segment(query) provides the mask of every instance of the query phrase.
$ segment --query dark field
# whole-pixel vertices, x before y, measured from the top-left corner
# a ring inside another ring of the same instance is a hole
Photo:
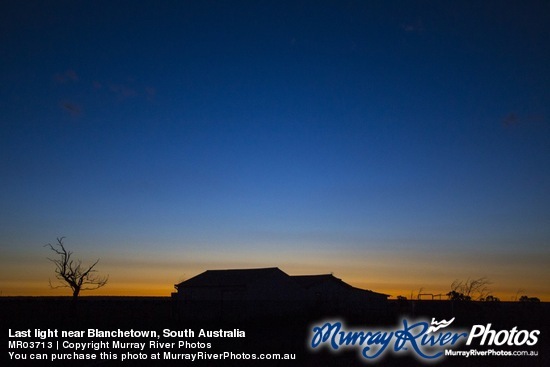
[[[163,360],[159,361],[111,361],[107,360],[58,362],[53,364],[92,366],[119,365],[189,365],[237,366],[244,365],[275,366],[362,366],[371,365],[382,366],[425,365],[409,355],[399,356],[388,353],[374,361],[366,361],[359,356],[358,350],[332,353],[324,349],[313,352],[308,349],[311,328],[327,320],[340,320],[348,326],[373,331],[384,329],[393,330],[403,326],[402,320],[438,320],[456,318],[451,327],[470,330],[473,325],[490,323],[493,330],[511,330],[514,326],[519,330],[541,330],[536,346],[526,347],[503,346],[492,348],[507,350],[535,350],[539,353],[538,357],[446,357],[435,364],[441,366],[550,366],[550,360],[550,303],[497,302],[401,301],[389,301],[386,307],[361,315],[348,313],[344,310],[321,311],[309,310],[298,314],[259,318],[243,314],[237,320],[224,314],[209,320],[202,320],[185,317],[185,312],[176,312],[169,297],[81,297],[76,307],[68,297],[1,297],[0,302],[5,365],[9,366],[44,365],[53,363],[9,360],[8,340],[25,340],[25,338],[9,338],[9,330],[47,329],[68,330],[85,330],[89,328],[104,330],[154,330],[161,334],[163,329],[178,330],[230,330],[237,328],[246,332],[246,338],[189,338],[190,342],[211,342],[212,347],[208,352],[222,352],[227,351],[255,353],[296,353],[296,360],[290,361],[203,361],[199,362]],[[463,345],[457,349],[466,351],[468,347]],[[476,346],[479,351],[488,347]],[[83,338],[81,342],[90,340]]]

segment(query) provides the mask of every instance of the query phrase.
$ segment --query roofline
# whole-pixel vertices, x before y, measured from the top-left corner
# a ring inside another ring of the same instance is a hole
[[[257,268],[235,268],[215,269],[210,269],[205,271],[205,272],[224,271],[244,271],[263,270],[270,270],[274,269],[282,271],[280,268],[276,267],[261,267]]]
[[[309,277],[324,277],[329,276],[341,282],[345,285],[353,289],[387,297],[391,297],[391,295],[381,293],[366,289],[358,288],[344,281],[340,278],[336,277],[333,273],[322,274],[296,275],[289,275],[279,268],[275,266],[275,267],[246,268],[212,269],[207,270],[177,284],[174,284],[175,289],[178,289],[178,286],[188,281],[205,273],[210,272],[235,271],[246,271],[269,270],[277,270],[290,277],[290,278]]]

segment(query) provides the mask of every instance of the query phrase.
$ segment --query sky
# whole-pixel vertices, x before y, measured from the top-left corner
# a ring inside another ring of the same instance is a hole
[[[0,12],[0,295],[69,295],[68,289],[50,289],[48,279],[55,276],[47,245],[63,235],[66,246],[87,265],[100,258],[96,270],[110,277],[108,285],[87,295],[171,295],[173,285],[209,269],[277,267],[292,275],[330,273],[355,286],[397,296],[448,293],[452,281],[488,277],[494,295],[506,301],[528,294],[550,302],[550,4],[546,1],[383,1],[1,1]]]

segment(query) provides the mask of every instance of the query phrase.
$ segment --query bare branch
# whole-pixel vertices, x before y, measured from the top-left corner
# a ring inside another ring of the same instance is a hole
[[[451,292],[448,293],[449,297],[457,299],[471,299],[480,300],[484,299],[491,293],[491,289],[488,287],[491,283],[487,277],[480,277],[482,278],[474,279],[469,278],[465,281],[459,280],[457,279],[452,282],[451,287]]]
[[[81,260],[70,259],[73,253],[65,248],[63,243],[64,237],[59,237],[55,246],[48,244],[44,245],[60,257],[57,259],[47,258],[56,265],[54,271],[59,284],[53,285],[50,278],[49,283],[51,289],[67,287],[72,289],[73,293],[73,299],[76,300],[80,292],[84,290],[94,290],[102,287],[106,285],[109,278],[108,276],[102,277],[96,275],[95,267],[99,262],[98,258],[93,264],[86,268],[83,267]]]

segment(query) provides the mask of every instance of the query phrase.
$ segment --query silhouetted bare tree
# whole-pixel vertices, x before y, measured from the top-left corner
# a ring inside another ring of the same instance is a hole
[[[73,295],[73,301],[77,301],[78,296],[81,291],[88,290],[94,290],[102,287],[106,285],[108,280],[108,275],[105,277],[101,277],[95,274],[97,271],[93,268],[99,263],[99,258],[89,267],[84,267],[81,260],[75,260],[71,258],[73,253],[65,248],[63,243],[64,237],[58,238],[55,246],[48,244],[43,246],[48,247],[56,254],[60,257],[56,259],[48,258],[55,266],[56,279],[59,281],[60,285],[53,285],[50,278],[50,288],[62,288],[64,287],[71,288]]]
[[[490,290],[488,286],[492,283],[485,277],[482,277],[477,279],[467,279],[466,281],[458,280],[453,281],[451,285],[451,291],[446,295],[452,300],[483,300],[490,294]]]

